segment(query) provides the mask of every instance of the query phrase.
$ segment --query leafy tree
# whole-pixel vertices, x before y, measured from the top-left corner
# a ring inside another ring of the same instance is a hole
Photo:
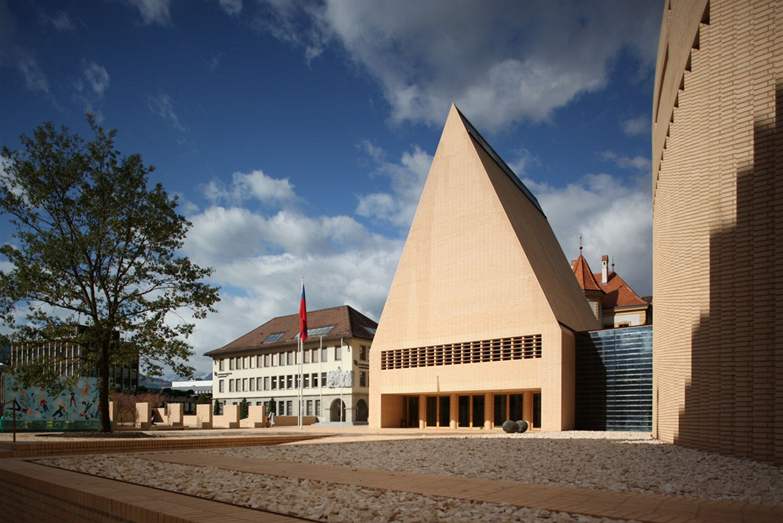
[[[87,118],[93,135],[88,141],[63,127],[58,129],[48,122],[36,128],[30,137],[22,135],[19,151],[3,147],[0,168],[0,213],[11,220],[13,240],[0,248],[0,252],[11,264],[10,270],[0,273],[0,312],[15,342],[34,343],[59,340],[78,344],[82,348],[81,371],[98,370],[102,430],[111,431],[108,413],[110,368],[138,359],[148,375],[159,375],[165,365],[181,376],[192,376],[193,369],[186,363],[193,350],[186,341],[195,326],[181,318],[180,313],[203,319],[219,299],[218,288],[203,282],[213,271],[190,262],[180,251],[191,224],[177,210],[177,197],[171,198],[159,183],[149,188],[149,176],[154,167],[146,166],[138,154],[123,156],[115,146],[116,130],[104,131],[89,114]],[[17,370],[24,381],[50,384],[60,379],[56,360],[38,361]]]
[[[244,398],[243,398],[240,403],[239,407],[240,419],[244,419],[248,417],[249,413],[249,405],[248,401]]]
[[[221,414],[222,409],[221,408],[221,404],[219,400],[215,400],[214,402],[213,415],[217,416]]]

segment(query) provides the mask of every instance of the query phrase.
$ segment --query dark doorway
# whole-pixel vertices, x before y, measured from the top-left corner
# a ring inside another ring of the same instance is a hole
[[[540,428],[541,424],[541,393],[533,393],[533,427]]]
[[[437,425],[437,397],[433,396],[428,396],[427,399],[426,415],[427,419],[427,426],[431,426],[433,427]]]
[[[495,426],[501,426],[506,419],[507,398],[507,394],[495,394],[493,399],[494,403],[494,422]]]
[[[439,413],[438,418],[440,427],[450,427],[450,396],[441,396],[438,398],[439,408]]]
[[[342,400],[338,399],[334,399],[331,404],[330,409],[330,421],[332,422],[345,421],[345,404]]]
[[[404,400],[406,409],[405,414],[405,419],[406,427],[419,427],[419,396],[406,396]]]
[[[509,418],[514,421],[521,420],[523,419],[523,394],[510,394],[509,397],[509,402],[510,406],[509,413]]]
[[[359,399],[356,405],[356,420],[354,421],[361,422],[367,422],[368,418],[368,408],[367,404],[364,399]]]
[[[459,396],[458,403],[459,408],[458,417],[460,427],[470,427],[470,396]]]
[[[484,396],[483,395],[479,396],[472,396],[473,403],[472,426],[480,428],[484,426]]]

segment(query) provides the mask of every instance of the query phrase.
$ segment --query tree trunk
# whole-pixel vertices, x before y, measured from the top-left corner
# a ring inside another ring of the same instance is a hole
[[[99,402],[99,409],[101,420],[101,431],[107,433],[112,432],[112,427],[109,412],[109,347],[110,341],[105,340],[101,340],[100,357],[98,363],[98,370],[100,391]]]

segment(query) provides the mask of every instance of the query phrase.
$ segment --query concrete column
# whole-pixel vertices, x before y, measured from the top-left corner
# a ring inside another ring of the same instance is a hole
[[[533,415],[533,391],[526,391],[523,395],[523,419],[528,422],[529,426],[532,427]]]
[[[419,429],[426,429],[427,411],[427,406],[426,395],[419,395]]]
[[[494,417],[494,402],[492,393],[486,393],[484,396],[484,411],[485,413],[484,428],[488,430],[492,429],[493,425]]]
[[[450,411],[450,420],[449,427],[455,430],[458,426],[458,394],[450,394],[450,406],[449,404]]]

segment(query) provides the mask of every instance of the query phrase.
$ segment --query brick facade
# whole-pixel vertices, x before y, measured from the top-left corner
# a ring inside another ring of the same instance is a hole
[[[662,440],[724,453],[783,463],[783,339],[776,303],[783,295],[783,274],[775,264],[783,258],[783,190],[781,134],[779,116],[783,95],[783,4],[775,0],[668,0],[664,1],[653,105],[653,293],[656,305],[654,337],[654,433]]]

